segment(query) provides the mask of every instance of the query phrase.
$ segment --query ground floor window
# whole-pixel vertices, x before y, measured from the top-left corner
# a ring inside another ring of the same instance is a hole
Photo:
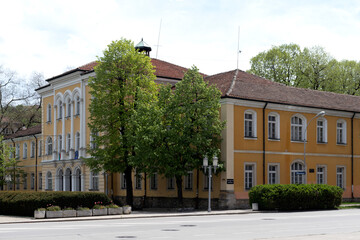
[[[204,175],[204,190],[209,190],[209,179],[209,175]],[[213,189],[213,178],[210,179],[211,181],[211,189]]]
[[[155,190],[158,188],[158,177],[157,173],[153,173],[150,178],[150,189]]]
[[[49,172],[47,172],[46,179],[46,190],[52,190],[52,174],[49,170]]]
[[[317,166],[317,170],[316,174],[317,180],[317,184],[326,184],[326,166]]]
[[[126,189],[126,180],[125,173],[120,173],[120,179],[121,189]]]
[[[167,178],[167,188],[168,190],[172,190],[175,189],[175,179],[174,177],[171,177]]]
[[[337,186],[341,188],[345,189],[345,167],[339,166],[341,167],[337,167],[336,178]]]
[[[141,183],[142,179],[141,174],[137,172],[135,172],[135,189],[140,190],[142,187],[142,181]]]
[[[90,177],[90,190],[99,190],[99,174],[96,172],[91,172]]]
[[[255,180],[256,166],[257,165],[253,164],[246,163],[245,166],[245,171],[244,175],[245,179],[245,190],[250,190],[255,184]]]
[[[268,167],[268,184],[278,184],[279,182],[279,165],[277,164],[269,164]]]
[[[30,182],[31,180],[30,184],[32,191],[35,187],[35,177],[34,173],[31,173],[31,177]]]
[[[305,182],[305,168],[303,163],[299,162],[294,162],[291,166],[291,183],[294,184],[304,184]]]
[[[38,182],[39,186],[39,187],[37,188],[42,189],[42,173],[39,173],[39,184]]]
[[[185,181],[184,182],[186,191],[187,190],[192,190],[193,186],[193,173],[191,170],[185,177]]]

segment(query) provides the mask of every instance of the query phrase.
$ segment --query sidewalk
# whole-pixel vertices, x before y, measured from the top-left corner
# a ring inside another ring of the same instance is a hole
[[[217,210],[209,212],[205,210],[201,211],[177,212],[171,212],[139,211],[134,211],[128,215],[115,215],[95,216],[87,217],[65,218],[39,219],[35,219],[32,217],[28,217],[10,216],[0,215],[0,224],[26,223],[52,222],[73,221],[101,220],[120,219],[148,218],[163,217],[191,216],[217,215],[241,214],[258,213],[249,209],[244,210]]]

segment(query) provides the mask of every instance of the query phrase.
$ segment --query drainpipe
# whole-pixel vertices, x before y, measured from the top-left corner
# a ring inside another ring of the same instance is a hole
[[[352,117],[351,120],[351,198],[354,199],[354,191],[353,187],[354,181],[354,150],[353,133],[353,121],[356,113],[354,112]]]
[[[262,115],[263,119],[262,124],[263,122],[263,184],[265,184],[265,162],[266,158],[265,149],[266,146],[265,145],[266,142],[265,137],[266,137],[265,130],[265,110],[268,104],[268,102],[265,102],[265,104],[262,110]]]
[[[35,139],[35,181],[34,179],[35,183],[35,191],[38,191],[38,177],[37,179],[38,173],[38,140],[36,136],[37,135],[33,135],[33,136]]]

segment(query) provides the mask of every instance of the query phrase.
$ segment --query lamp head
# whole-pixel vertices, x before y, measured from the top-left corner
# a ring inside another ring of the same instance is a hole
[[[321,117],[325,116],[325,111],[321,111],[315,116],[320,117],[321,115]]]

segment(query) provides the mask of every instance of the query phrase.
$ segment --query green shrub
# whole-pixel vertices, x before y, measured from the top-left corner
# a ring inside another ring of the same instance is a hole
[[[250,204],[254,203],[258,203],[260,210],[301,210],[324,209],[333,209],[341,204],[342,199],[343,189],[336,186],[332,186],[323,184],[289,184],[287,185],[274,184],[270,185],[258,185],[252,188],[249,192],[249,196]]]
[[[66,207],[70,207],[75,209],[81,206],[89,208],[93,208],[95,202],[101,202],[105,205],[110,204],[111,200],[104,193],[98,192],[32,192],[10,191],[0,191],[0,215],[8,215],[29,216],[33,216],[35,210],[39,208],[45,208],[50,205],[55,205],[61,207],[62,209]]]

